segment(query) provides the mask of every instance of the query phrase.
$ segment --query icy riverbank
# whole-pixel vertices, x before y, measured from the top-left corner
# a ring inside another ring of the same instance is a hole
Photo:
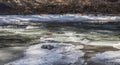
[[[112,21],[117,22],[119,22],[120,20],[120,16],[109,16],[105,15],[107,16],[100,15],[96,16],[91,14],[92,15],[87,15],[75,14],[71,14],[57,15],[52,15],[48,14],[50,15],[42,14],[40,15],[1,15],[0,17],[0,21],[1,25],[3,23],[11,23],[9,24],[15,23],[13,24],[17,23],[16,24],[20,23],[18,24],[26,22],[32,22],[30,21],[35,22],[33,21],[42,22],[104,22],[102,23],[109,22],[114,22]]]

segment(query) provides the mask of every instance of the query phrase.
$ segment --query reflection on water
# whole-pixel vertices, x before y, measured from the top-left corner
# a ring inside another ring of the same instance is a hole
[[[86,59],[86,63],[87,61],[87,59],[91,58],[93,56],[98,53],[101,53],[107,51],[114,51],[118,50],[117,43],[119,47],[120,39],[120,25],[119,23],[115,24],[111,23],[85,23],[87,24],[83,23],[38,23],[34,22],[34,24],[32,23],[31,25],[30,23],[26,25],[2,25],[0,28],[0,46],[1,48],[6,47],[23,46],[27,46],[40,43],[41,42],[62,42],[68,44],[66,43],[71,43],[75,45],[82,45],[85,47],[81,50],[84,51],[85,55],[83,58]]]

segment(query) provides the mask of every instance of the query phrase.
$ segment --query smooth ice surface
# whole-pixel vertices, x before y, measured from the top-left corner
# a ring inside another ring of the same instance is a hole
[[[84,56],[84,53],[78,49],[81,48],[77,46],[77,47],[71,44],[57,43],[44,43],[40,44],[34,45],[28,48],[25,53],[25,57],[15,61],[11,62],[5,65],[13,64],[11,65],[70,65],[68,64],[72,65],[76,64],[79,65],[83,65],[81,64],[85,61],[80,57]],[[43,45],[49,45],[54,46],[54,48],[50,50],[41,48],[42,46]]]
[[[58,15],[54,15],[50,14],[52,15],[48,14],[50,15],[44,14],[40,14],[42,15],[1,15],[0,18],[0,23],[20,23],[22,21],[23,22],[27,21],[25,22],[32,21],[47,22],[86,22],[84,21],[89,22],[87,21],[92,22],[98,22],[101,21],[99,22],[103,21],[101,22],[115,21],[120,21],[120,17],[118,16],[105,16],[101,15],[97,16],[93,15],[88,15],[74,14],[70,14]]]

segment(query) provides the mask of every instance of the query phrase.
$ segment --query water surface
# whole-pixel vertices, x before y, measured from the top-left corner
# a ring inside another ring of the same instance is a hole
[[[94,56],[96,55],[94,54],[102,53],[106,51],[113,51],[120,50],[118,49],[120,48],[113,46],[120,43],[120,23],[88,23],[70,22],[57,23],[53,22],[47,23],[41,23],[33,22],[28,24],[22,25],[24,24],[20,25],[16,24],[17,25],[4,25],[0,26],[0,52],[3,50],[7,50],[6,52],[1,52],[3,53],[15,52],[16,54],[16,55],[12,56],[10,55],[8,58],[11,56],[11,59],[12,60],[5,59],[4,62],[1,60],[2,59],[6,56],[4,56],[1,53],[0,56],[3,56],[1,59],[0,57],[0,63],[2,63],[12,61],[15,59],[14,56],[16,56],[16,58],[16,59],[20,57],[27,47],[28,47],[35,44],[46,42],[60,42],[68,44],[68,43],[76,45],[83,45],[84,47],[85,48],[81,49],[85,54],[85,56],[83,57],[86,61],[85,64],[86,64],[88,59]],[[9,50],[9,48],[13,48],[16,47],[21,47],[22,51],[16,50]],[[21,54],[17,54],[18,53],[22,53]],[[23,48],[24,46],[25,48]]]

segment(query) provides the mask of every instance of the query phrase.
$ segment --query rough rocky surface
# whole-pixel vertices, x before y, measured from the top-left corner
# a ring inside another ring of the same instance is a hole
[[[101,54],[98,54],[94,57],[91,58],[88,64],[91,65],[120,65],[120,51],[108,51]]]
[[[10,63],[6,64],[7,65],[11,65],[9,64],[14,65],[81,65],[85,62],[84,61],[81,57],[85,56],[84,55],[84,53],[78,49],[80,48],[78,47],[77,47],[71,44],[57,43],[42,43],[40,44],[34,45],[30,47],[29,46],[29,50],[28,48],[25,53],[25,57]],[[49,45],[47,46],[53,46],[54,48],[50,50],[48,49],[40,48],[44,45],[45,46]]]
[[[0,14],[42,14],[40,13],[44,14],[42,13],[53,14],[68,13],[95,13],[110,14],[119,14],[120,10],[119,5],[120,7],[120,0],[1,0],[0,3]]]

